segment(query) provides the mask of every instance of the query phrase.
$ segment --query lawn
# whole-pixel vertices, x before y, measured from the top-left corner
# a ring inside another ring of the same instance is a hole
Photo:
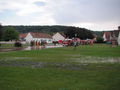
[[[120,47],[118,47],[112,48],[111,46],[107,45],[97,44],[99,45],[90,46],[88,45],[80,46],[75,49],[72,47],[55,48],[49,49],[36,50],[26,51],[21,51],[5,52],[1,52],[0,55],[0,90],[97,90],[120,90],[120,85],[119,87],[120,81]]]

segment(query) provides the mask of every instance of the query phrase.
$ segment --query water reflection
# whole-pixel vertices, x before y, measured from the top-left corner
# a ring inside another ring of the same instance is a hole
[[[39,50],[48,48],[52,48],[63,47],[62,45],[58,45],[54,46],[34,46],[22,47],[10,48],[0,48],[0,52],[4,52],[15,51],[28,50]]]
[[[29,46],[23,49],[24,50],[37,50],[44,49],[46,47],[40,46]]]
[[[56,46],[29,46],[23,49],[24,50],[39,50],[48,48],[52,48],[63,47],[62,45],[58,45]]]

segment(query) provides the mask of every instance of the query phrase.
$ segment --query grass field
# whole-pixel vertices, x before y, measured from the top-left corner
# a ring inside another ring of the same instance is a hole
[[[112,48],[111,46],[107,45],[97,44],[99,45],[90,46],[86,45],[84,46],[80,46],[75,49],[72,47],[57,48],[27,51],[2,52],[0,54],[0,90],[120,90],[120,85],[119,87],[120,81],[120,47],[118,47]]]

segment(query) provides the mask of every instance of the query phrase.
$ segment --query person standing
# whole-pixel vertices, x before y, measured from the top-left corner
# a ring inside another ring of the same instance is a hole
[[[77,39],[74,39],[73,42],[74,50],[76,50],[77,44]]]

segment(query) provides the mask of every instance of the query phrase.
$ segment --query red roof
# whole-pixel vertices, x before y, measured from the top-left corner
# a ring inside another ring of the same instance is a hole
[[[30,33],[33,37],[34,38],[52,38],[52,36],[48,34],[42,33],[30,32]],[[20,34],[19,37],[21,38],[25,38],[26,37],[28,33],[22,33],[24,34]]]
[[[26,37],[28,33],[22,33],[24,34],[20,34],[19,37],[21,38],[25,38]]]
[[[33,37],[34,38],[51,38],[53,37],[49,34],[42,33],[30,32],[30,33]]]

